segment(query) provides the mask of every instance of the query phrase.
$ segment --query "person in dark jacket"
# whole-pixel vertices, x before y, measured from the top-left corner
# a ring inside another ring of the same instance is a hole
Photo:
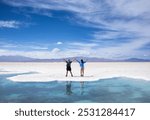
[[[74,62],[69,59],[68,60],[64,59],[64,60],[66,63],[66,78],[68,75],[68,70],[73,78],[73,76],[71,67],[71,63]]]

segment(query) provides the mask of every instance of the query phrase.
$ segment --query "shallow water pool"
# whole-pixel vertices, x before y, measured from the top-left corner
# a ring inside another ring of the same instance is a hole
[[[150,103],[150,82],[148,81],[141,80],[128,78],[124,78],[120,77],[121,78],[102,79],[94,82],[68,82],[70,81],[62,82],[58,81],[46,82],[13,82],[7,79],[7,77],[16,76],[13,74],[9,74],[11,75],[0,75],[0,102],[3,103],[8,103],[6,102],[13,103],[78,103],[86,103],[84,102],[91,103],[122,103]]]

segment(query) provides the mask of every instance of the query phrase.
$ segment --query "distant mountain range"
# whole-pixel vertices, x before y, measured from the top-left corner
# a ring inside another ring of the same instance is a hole
[[[65,60],[61,59],[37,59],[28,57],[20,56],[0,56],[0,62],[62,62]],[[150,62],[150,59],[145,59],[133,58],[121,60],[108,59],[102,58],[90,57],[88,57],[83,59],[86,59],[90,62]],[[80,59],[83,57],[75,57],[76,59]],[[74,59],[74,57],[71,57],[68,59]]]

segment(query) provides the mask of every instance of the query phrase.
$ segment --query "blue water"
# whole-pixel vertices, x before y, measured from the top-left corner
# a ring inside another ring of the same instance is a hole
[[[124,103],[150,103],[150,82],[148,81],[141,80],[128,78],[119,78],[103,79],[93,82],[61,82],[57,81],[47,82],[13,82],[7,79],[7,77],[15,76],[17,74],[11,74],[9,75],[0,75],[0,102],[3,103],[56,103],[72,103],[76,102],[83,103],[87,102],[90,103],[117,103],[115,102]]]

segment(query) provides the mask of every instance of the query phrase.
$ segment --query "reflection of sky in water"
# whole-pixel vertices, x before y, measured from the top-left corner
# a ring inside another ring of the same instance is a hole
[[[150,83],[149,81],[139,80],[127,78],[119,78],[103,79],[98,81],[92,82],[86,82],[82,83],[78,82],[60,82],[55,81],[49,82],[24,82],[26,83],[13,82],[6,79],[8,77],[13,76],[15,75],[0,75],[0,102],[40,102],[44,103],[57,102],[61,103],[68,102],[82,102],[80,103],[87,102],[110,102],[108,103],[114,102],[112,103],[119,102],[146,102],[150,103]]]

